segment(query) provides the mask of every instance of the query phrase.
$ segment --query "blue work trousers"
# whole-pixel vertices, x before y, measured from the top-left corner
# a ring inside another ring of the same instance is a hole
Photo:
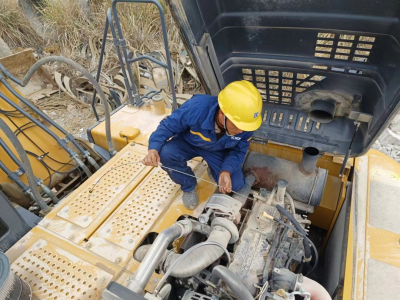
[[[194,173],[191,168],[187,165],[187,161],[196,157],[202,157],[207,163],[216,182],[218,183],[220,173],[223,160],[225,156],[225,151],[208,151],[194,146],[179,138],[175,137],[164,145],[159,153],[162,165],[194,176]],[[181,185],[182,191],[187,192],[191,191],[196,187],[197,181],[194,177],[188,176],[181,173],[172,171],[168,169],[163,169],[167,171],[171,179],[176,183]],[[232,186],[232,191],[238,191],[245,186],[245,181],[243,173],[241,169],[231,174]]]

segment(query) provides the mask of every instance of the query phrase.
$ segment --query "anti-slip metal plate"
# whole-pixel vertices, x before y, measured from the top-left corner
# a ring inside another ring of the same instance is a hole
[[[135,163],[142,160],[146,155],[131,151],[128,151],[121,157],[117,161],[109,171],[103,176],[89,185],[57,213],[57,216],[61,217],[72,223],[84,228],[90,225],[92,221],[100,215],[107,205],[117,197],[119,193],[145,169],[145,166],[140,163]]]
[[[45,240],[40,238],[17,259],[14,262],[11,267],[12,272],[24,279],[31,286],[33,294],[40,299],[50,299],[54,300],[69,299],[101,299],[102,292],[111,280],[113,276],[107,272],[91,264]]]
[[[177,193],[180,189],[180,185],[174,183],[163,169],[157,168],[152,171],[143,181],[140,185],[124,202],[102,227],[99,232],[99,236],[128,250],[133,250],[143,237],[157,221],[157,220],[169,206],[175,198]],[[199,163],[195,161],[192,161],[188,164],[193,168]]]

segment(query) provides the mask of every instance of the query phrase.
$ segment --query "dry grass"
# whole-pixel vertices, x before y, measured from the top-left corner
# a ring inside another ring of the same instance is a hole
[[[25,48],[28,47],[34,47],[42,45],[43,41],[41,39],[32,28],[29,23],[25,17],[16,0],[0,0],[0,36],[10,48],[14,48],[21,47]]]
[[[83,64],[91,70],[95,69],[98,59],[99,50],[105,22],[106,13],[111,4],[111,0],[98,0],[92,1],[92,12],[85,14],[78,4],[78,0],[61,1],[47,0],[43,0],[38,8],[42,14],[42,20],[49,35],[47,41],[48,45],[56,46],[60,50],[60,54],[75,60]],[[125,38],[129,46],[142,52],[151,51],[158,49],[163,49],[162,36],[160,21],[158,10],[155,5],[147,4],[132,4],[120,3],[118,5],[119,17]],[[170,47],[172,51],[177,50],[180,38],[168,9],[164,6],[165,17],[167,24]],[[116,61],[116,54],[111,54],[105,64],[115,65]]]

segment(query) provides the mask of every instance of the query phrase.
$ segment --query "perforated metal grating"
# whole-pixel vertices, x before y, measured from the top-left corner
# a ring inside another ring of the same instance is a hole
[[[304,73],[288,72],[273,70],[253,69],[245,68],[242,69],[243,79],[250,81],[255,85],[260,92],[263,100],[272,103],[276,103],[288,105],[294,104],[294,98],[297,93],[302,93],[319,82],[325,79],[325,76],[305,74]]]
[[[40,299],[64,300],[67,299],[84,300],[89,299],[101,299],[102,292],[112,279],[112,275],[66,251],[40,238],[12,264],[11,269],[14,273],[29,283],[32,289],[33,294]]]
[[[119,245],[129,250],[133,250],[137,244],[149,230],[175,197],[181,186],[174,183],[169,176],[164,170],[158,168],[153,170],[149,175],[133,193],[125,200],[123,204],[101,229],[99,235],[109,241]]]
[[[60,210],[57,215],[81,227],[86,227],[104,210],[108,203],[112,201],[124,189],[126,185],[133,181],[138,174],[146,167],[139,163],[133,163],[143,159],[144,156],[137,153],[127,152],[114,164],[114,168],[97,181],[90,185],[80,193],[69,203]]]
[[[362,62],[363,63],[368,62],[373,49],[376,38],[369,36],[359,36],[351,34],[343,34],[327,33],[319,32],[317,38],[314,57],[346,61]],[[337,72],[356,74],[363,74],[363,71],[352,68],[337,67],[322,65],[314,65],[313,69],[329,70]]]

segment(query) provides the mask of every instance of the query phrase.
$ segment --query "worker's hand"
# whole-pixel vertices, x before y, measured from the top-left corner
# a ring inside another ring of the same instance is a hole
[[[219,191],[224,194],[229,193],[232,191],[232,183],[230,173],[227,171],[222,171],[219,176]]]
[[[160,159],[160,157],[158,151],[153,149],[149,149],[148,151],[148,155],[142,160],[142,163],[147,166],[152,166],[156,167],[161,164]]]

